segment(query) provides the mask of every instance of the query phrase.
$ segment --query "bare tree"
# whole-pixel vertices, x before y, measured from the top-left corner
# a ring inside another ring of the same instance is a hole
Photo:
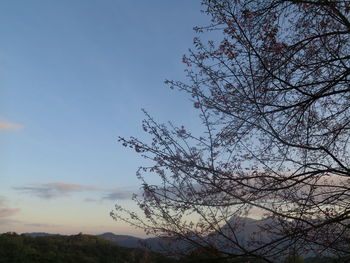
[[[179,238],[218,251],[225,257],[244,256],[256,256],[270,262],[293,251],[349,255],[348,238],[348,227],[350,215],[350,152],[349,146],[350,124],[350,38],[349,1],[314,0],[203,0],[204,12],[212,17],[212,25],[194,28],[200,33],[223,33],[220,41],[202,41],[198,38],[194,38],[194,49],[182,59],[187,66],[188,83],[167,80],[170,86],[188,93],[203,123],[203,134],[197,137],[184,127],[158,124],[148,114],[142,128],[154,138],[149,145],[135,138],[119,138],[124,145],[132,147],[153,163],[152,167],[141,167],[137,173],[143,185],[143,194],[134,198],[144,213],[142,217],[117,205],[112,215],[116,219],[121,219],[146,230],[149,234]],[[247,217],[261,218],[259,230],[249,235],[249,239],[241,239]],[[162,182],[158,185],[147,184],[147,173],[157,174]]]

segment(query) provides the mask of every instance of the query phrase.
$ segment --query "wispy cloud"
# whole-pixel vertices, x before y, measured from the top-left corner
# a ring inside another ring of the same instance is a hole
[[[84,202],[93,202],[91,203],[95,202],[98,202],[99,200],[91,198],[86,198],[85,197]]]
[[[31,184],[18,187],[13,187],[13,189],[21,192],[27,194],[41,198],[46,199],[50,199],[68,196],[74,193],[79,192],[86,191],[95,192],[99,192],[100,197],[96,196],[96,193],[95,193],[93,197],[89,197],[84,199],[85,202],[100,202],[104,200],[109,200],[113,201],[118,200],[126,200],[132,198],[132,192],[126,190],[118,189],[108,189],[99,187],[82,185],[78,184],[74,184],[59,182],[52,182],[54,183]],[[0,197],[0,205],[1,203],[1,195]]]
[[[51,224],[39,223],[28,223],[24,225],[26,226],[40,228],[52,228],[61,227],[62,225]]]
[[[5,225],[7,226],[16,224],[21,223],[22,223],[21,221],[7,218],[1,218],[0,216],[0,227],[1,225]]]
[[[23,126],[19,124],[9,122],[5,121],[0,121],[0,130],[19,130],[23,128]]]
[[[0,218],[7,217],[11,216],[19,212],[21,210],[18,208],[0,208]]]
[[[131,199],[132,197],[132,193],[124,190],[116,189],[112,191],[111,192],[106,194],[102,199],[105,200],[111,200],[113,201],[118,200],[122,200]]]
[[[104,190],[98,187],[81,185],[77,184],[73,184],[58,182],[53,182],[55,183],[39,184],[32,185],[20,187],[14,187],[15,190],[18,190],[38,197],[47,199],[59,197],[66,196],[70,195],[71,193],[85,191],[97,191]]]
[[[4,206],[6,201],[6,198],[4,196],[0,196],[0,207]]]
[[[9,217],[19,212],[21,210],[18,208],[10,208],[6,206],[7,201],[6,197],[2,196],[0,196],[0,219],[4,219],[5,217]]]

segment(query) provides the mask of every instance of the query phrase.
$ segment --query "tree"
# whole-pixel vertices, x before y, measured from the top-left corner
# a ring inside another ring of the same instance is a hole
[[[286,257],[291,250],[300,253],[323,253],[335,255],[349,255],[349,248],[346,244],[350,214],[350,151],[349,147],[350,123],[350,36],[350,1],[310,0],[203,0],[204,12],[211,16],[213,22],[207,26],[194,28],[199,33],[222,35],[220,41],[202,41],[198,36],[194,40],[194,48],[182,60],[187,66],[188,83],[173,81],[165,81],[172,87],[188,93],[203,124],[203,134],[195,135],[182,126],[178,127],[156,123],[147,113],[142,128],[152,136],[152,143],[145,143],[133,137],[128,139],[119,138],[123,145],[135,149],[154,164],[149,167],[142,167],[136,172],[142,183],[143,193],[133,199],[144,212],[144,217],[119,206],[110,214],[117,220],[124,220],[145,230],[150,234],[178,238],[203,247],[213,247],[228,257],[254,256],[273,263],[276,258]],[[262,217],[258,232],[247,240],[243,240],[239,237],[244,228],[245,217]],[[157,185],[147,183],[147,173],[157,174],[162,181]]]

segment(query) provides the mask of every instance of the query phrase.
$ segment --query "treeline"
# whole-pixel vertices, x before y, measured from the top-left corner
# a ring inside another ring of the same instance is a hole
[[[148,250],[139,248],[128,248],[122,247],[115,243],[96,236],[81,234],[69,236],[54,235],[52,236],[39,236],[19,235],[15,233],[0,234],[0,263],[102,263],[174,263],[178,262],[183,263],[195,263],[199,262],[206,263],[222,262],[229,263],[241,263],[245,262],[256,263],[264,263],[265,261],[254,258],[227,258],[223,255],[209,252],[209,250],[198,249],[186,256],[178,260],[166,257],[160,254],[152,252]],[[300,257],[295,257],[283,259],[281,263],[339,263],[350,262],[348,258],[343,260],[331,258],[312,258],[304,259]]]
[[[177,261],[143,249],[135,249],[122,247],[116,244],[98,237],[90,235],[81,234],[70,236],[49,236],[33,237],[25,235],[19,235],[15,233],[6,233],[0,235],[0,263],[57,263],[74,263],[78,262],[87,263],[116,263],[114,262],[127,263],[171,263]]]

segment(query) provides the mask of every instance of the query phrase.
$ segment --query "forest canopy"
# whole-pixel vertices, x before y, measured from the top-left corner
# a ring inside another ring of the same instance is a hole
[[[175,262],[173,259],[167,258],[155,253],[141,249],[134,249],[122,247],[116,244],[98,237],[90,235],[81,234],[69,236],[55,235],[41,236],[33,237],[29,235],[19,235],[15,233],[5,233],[0,235],[0,262],[27,263],[75,263],[79,262],[84,263],[112,263],[116,262],[145,263],[170,263]]]

